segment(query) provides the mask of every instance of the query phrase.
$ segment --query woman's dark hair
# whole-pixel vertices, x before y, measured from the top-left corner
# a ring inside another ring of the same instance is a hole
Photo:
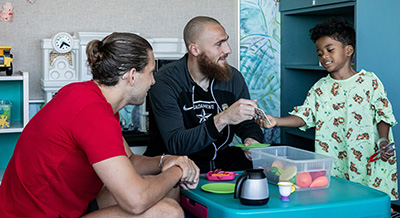
[[[352,25],[345,20],[344,18],[336,17],[332,17],[325,20],[322,24],[318,24],[309,31],[311,40],[315,43],[318,39],[324,36],[328,36],[342,43],[344,46],[349,45],[353,46],[354,51],[355,50],[356,42],[356,38],[355,40],[356,35],[355,31]]]
[[[98,81],[100,84],[108,86],[113,86],[117,84],[121,76],[122,76],[128,71],[134,68],[139,72],[143,70],[147,65],[149,60],[148,53],[152,48],[148,41],[138,35],[131,33],[112,33],[103,39],[102,41],[98,40],[93,40],[88,43],[86,48],[87,60],[89,66],[94,80]]]

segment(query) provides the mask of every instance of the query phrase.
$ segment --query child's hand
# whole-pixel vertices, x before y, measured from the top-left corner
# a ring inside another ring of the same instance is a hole
[[[385,162],[390,158],[393,156],[394,156],[394,150],[390,152],[387,152],[388,149],[386,147],[388,144],[388,142],[384,141],[380,143],[380,148],[381,146],[382,150],[380,154],[380,156],[381,160]]]
[[[259,116],[258,115],[255,119],[255,121],[260,127],[265,128],[270,128],[274,127],[277,123],[276,119],[274,119],[276,118],[270,115],[266,115],[270,122],[270,124],[268,124],[268,122],[264,119],[263,119]]]

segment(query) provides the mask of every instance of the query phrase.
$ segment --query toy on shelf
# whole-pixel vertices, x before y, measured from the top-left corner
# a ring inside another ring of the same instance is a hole
[[[12,67],[13,56],[10,52],[10,51],[12,47],[10,46],[0,46],[0,71],[6,71],[6,75],[9,76],[11,76],[13,72],[13,65]]]
[[[8,128],[10,127],[11,111],[11,102],[7,100],[0,100],[0,129],[4,128]]]
[[[3,115],[0,115],[0,128],[9,127],[10,127],[9,122],[7,120],[8,117]]]

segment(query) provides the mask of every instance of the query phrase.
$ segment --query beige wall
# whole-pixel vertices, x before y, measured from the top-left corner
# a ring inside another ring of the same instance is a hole
[[[30,72],[30,99],[35,100],[45,99],[40,84],[42,74],[41,39],[50,38],[54,34],[62,31],[70,33],[88,31],[110,32],[117,31],[127,31],[140,33],[141,36],[149,38],[168,37],[181,38],[184,25],[191,18],[198,15],[205,15],[214,17],[224,25],[230,37],[229,42],[234,52],[228,60],[234,66],[238,65],[237,7],[237,0],[116,0],[112,1],[90,0],[37,0],[33,5],[24,0],[8,0],[14,5],[14,18],[12,23],[0,22],[0,45],[12,46],[14,72],[21,70]],[[7,1],[0,1],[1,6]]]

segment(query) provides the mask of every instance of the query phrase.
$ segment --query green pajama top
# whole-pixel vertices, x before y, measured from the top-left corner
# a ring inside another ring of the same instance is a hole
[[[316,129],[315,136],[315,152],[330,156],[334,158],[332,175],[375,188],[389,194],[392,200],[398,200],[397,185],[397,173],[396,154],[386,162],[380,160],[370,163],[367,162],[368,158],[378,149],[376,142],[379,138],[377,127],[378,122],[384,122],[393,127],[397,123],[392,111],[392,107],[388,99],[383,85],[376,75],[372,72],[362,71],[345,80],[336,80],[328,76],[324,77],[317,81],[309,91],[303,105],[294,108],[290,114],[295,115],[303,119],[306,124],[299,129],[303,130],[313,127]],[[394,141],[390,130],[389,141]]]

